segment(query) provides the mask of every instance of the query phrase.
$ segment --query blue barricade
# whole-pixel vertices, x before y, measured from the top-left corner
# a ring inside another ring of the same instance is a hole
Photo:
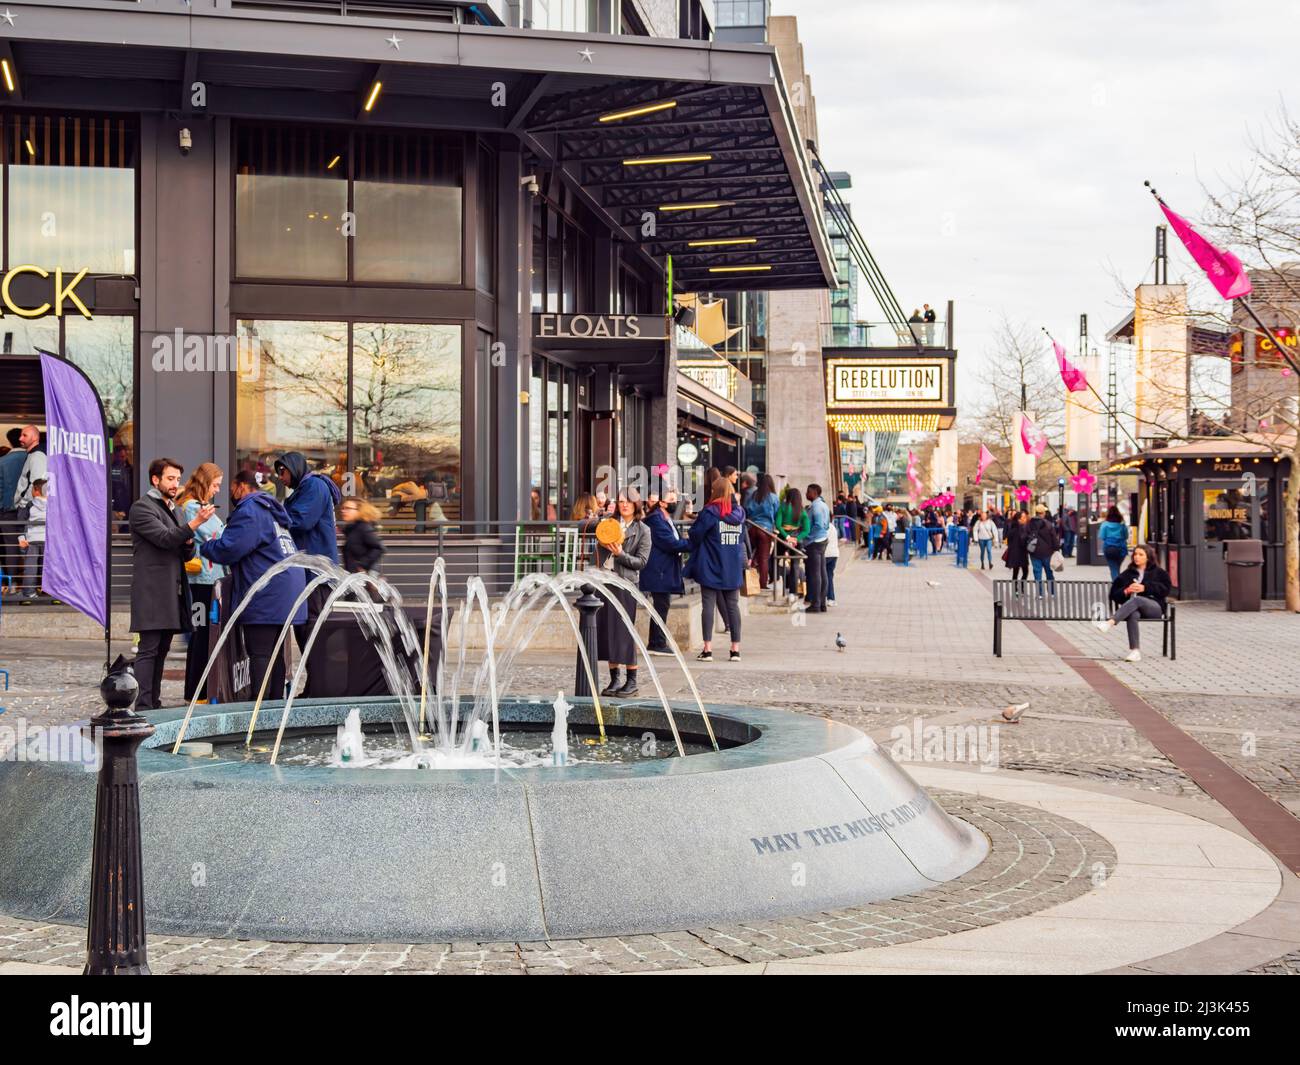
[[[952,535],[952,541],[955,546],[955,565],[964,568],[968,566],[968,559],[970,543],[970,530],[964,527],[955,527],[955,531]]]

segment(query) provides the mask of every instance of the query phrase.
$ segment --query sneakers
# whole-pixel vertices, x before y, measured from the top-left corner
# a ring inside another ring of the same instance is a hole
[[[729,662],[733,663],[737,663],[741,661],[741,653],[737,650],[731,650],[729,654]]]
[[[705,662],[713,662],[713,654],[711,650],[703,650],[697,654],[696,661]]]
[[[1102,632],[1108,632],[1112,626],[1112,623],[1108,620],[1097,620],[1093,622],[1095,628]]]
[[[1124,657],[1124,661],[1131,663],[1135,663],[1140,662],[1141,658],[1140,650],[1136,649],[1133,649]]]

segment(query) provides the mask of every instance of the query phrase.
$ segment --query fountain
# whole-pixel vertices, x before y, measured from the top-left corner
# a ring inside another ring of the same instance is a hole
[[[316,571],[308,587],[330,587],[325,607],[304,648],[308,651],[331,611],[348,601],[379,654],[391,695],[338,700],[298,698],[301,663],[286,698],[263,688],[252,703],[198,706],[150,713],[155,732],[138,754],[149,928],[156,933],[303,941],[523,941],[640,933],[811,913],[920,891],[965,873],[988,853],[984,836],[949,816],[868,737],[849,726],[810,716],[744,706],[704,705],[677,644],[669,642],[693,699],[671,702],[653,660],[646,656],[653,697],[627,700],[513,695],[522,653],[552,610],[567,618],[593,691],[596,663],[587,661],[570,597],[584,585],[625,588],[649,610],[634,586],[601,571],[524,577],[492,608],[481,580],[469,581],[456,648],[449,644],[447,579],[440,559],[431,574],[423,640],[401,609],[400,596],[380,578],[346,573],[320,557],[295,555],[268,571],[249,596],[290,565]],[[95,779],[78,762],[0,763],[0,913],[73,923],[85,914]],[[437,608],[445,653],[430,663],[430,628]],[[482,659],[476,663],[468,648],[469,624],[483,627]],[[182,755],[194,742],[212,744],[211,754]],[[606,601],[630,628],[623,606],[606,594]],[[248,597],[222,630],[231,632]]]

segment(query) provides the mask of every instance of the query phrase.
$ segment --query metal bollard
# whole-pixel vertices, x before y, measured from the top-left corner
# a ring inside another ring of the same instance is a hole
[[[150,975],[147,959],[142,862],[139,785],[136,756],[139,745],[155,731],[154,726],[131,710],[139,690],[130,666],[119,656],[99,687],[107,709],[90,720],[92,738],[97,731],[102,740],[102,759],[97,784],[85,975]]]
[[[582,585],[582,594],[575,604],[580,613],[579,625],[581,637],[593,670],[597,669],[598,642],[597,631],[597,615],[603,603],[602,599],[596,595],[594,587],[590,585]],[[576,675],[574,689],[574,696],[590,697],[594,694],[590,688],[586,672],[584,668],[581,650],[576,653]]]

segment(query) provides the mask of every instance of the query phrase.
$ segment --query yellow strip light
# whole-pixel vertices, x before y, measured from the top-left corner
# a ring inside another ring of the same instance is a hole
[[[30,155],[34,158],[36,155],[36,150],[31,139],[25,139],[24,143]]]
[[[704,239],[688,241],[688,247],[704,247],[738,245],[751,245],[757,243],[758,238],[752,237],[737,237],[731,238]]]
[[[711,201],[707,202],[692,202],[660,205],[659,211],[666,212],[713,209],[734,206],[736,201]]]
[[[0,65],[3,69],[3,75],[8,92],[13,93],[17,90],[10,65],[9,60],[6,58],[0,61]]]
[[[331,170],[339,163],[341,159],[341,155],[335,155],[332,159],[327,165],[327,170]]]
[[[636,166],[659,165],[695,162],[706,162],[714,159],[711,153],[692,153],[685,154],[650,156],[625,158],[622,164],[626,166]]]
[[[380,93],[382,86],[382,82],[376,81],[373,85],[363,110],[367,112],[371,111]]]
[[[827,421],[830,426],[840,432],[933,432],[938,430],[940,419],[938,414],[883,413],[877,414],[832,414],[827,414]]]
[[[717,266],[708,268],[710,273],[764,272],[772,270],[772,265],[762,264],[764,265],[730,266]]]
[[[670,100],[608,113],[599,116],[598,121],[602,123],[612,122],[647,114],[675,108],[678,101]]]

